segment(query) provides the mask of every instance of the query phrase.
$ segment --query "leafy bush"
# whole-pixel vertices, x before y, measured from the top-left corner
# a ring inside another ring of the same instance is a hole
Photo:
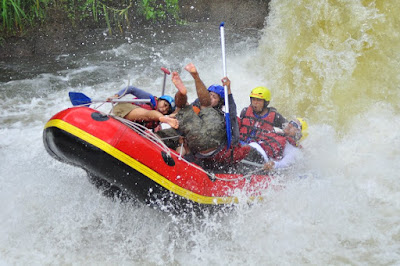
[[[24,33],[27,28],[33,27],[41,23],[46,23],[49,16],[49,12],[56,10],[60,10],[65,13],[73,25],[75,25],[83,20],[89,20],[101,24],[105,23],[109,29],[111,34],[113,25],[123,32],[124,27],[129,26],[130,17],[141,17],[152,22],[164,22],[168,20],[173,20],[180,23],[178,0],[1,0],[0,11],[1,15],[0,20],[0,32],[2,36],[15,35],[20,35]]]

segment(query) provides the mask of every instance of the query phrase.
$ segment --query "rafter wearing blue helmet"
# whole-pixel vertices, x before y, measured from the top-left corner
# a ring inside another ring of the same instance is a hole
[[[170,111],[169,109],[168,114],[170,114],[175,111],[176,108],[175,101],[172,96],[166,95],[162,95],[164,96],[159,97],[159,100],[164,100],[168,102],[170,106]]]
[[[224,105],[224,87],[220,85],[214,84],[208,88],[209,93],[210,91],[211,103],[212,107],[220,107]]]
[[[113,111],[114,115],[142,124],[146,127],[155,131],[161,130],[160,123],[168,123],[171,127],[176,128],[178,127],[177,121],[175,119],[168,117],[164,117],[164,116],[172,113],[175,109],[175,103],[174,99],[170,96],[164,95],[158,98],[147,92],[133,86],[129,86],[116,93],[113,98],[117,97],[119,98],[128,94],[134,95],[137,99],[150,99],[150,103],[139,104],[133,103],[119,103],[113,107]]]

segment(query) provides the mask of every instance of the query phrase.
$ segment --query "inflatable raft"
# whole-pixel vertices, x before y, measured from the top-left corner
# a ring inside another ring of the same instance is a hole
[[[107,184],[122,191],[147,204],[161,206],[165,209],[179,211],[189,209],[218,208],[235,205],[240,199],[251,201],[259,199],[264,191],[268,188],[271,179],[268,175],[245,173],[239,174],[211,172],[185,160],[176,152],[166,147],[155,135],[138,124],[108,115],[87,107],[74,107],[62,111],[53,116],[45,126],[43,134],[44,145],[49,154],[60,161],[80,167],[87,171],[91,178],[103,184]]]

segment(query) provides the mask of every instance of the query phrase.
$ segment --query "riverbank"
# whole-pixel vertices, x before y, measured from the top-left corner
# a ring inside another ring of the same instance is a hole
[[[24,36],[16,37],[12,37],[5,40],[0,48],[0,58],[17,58],[35,56],[48,56],[66,53],[73,53],[83,48],[88,48],[101,42],[107,45],[107,40],[118,38],[128,38],[134,34],[136,28],[147,26],[154,26],[139,21],[128,30],[123,32],[115,32],[110,36],[105,25],[90,24],[72,25],[72,22],[62,13],[53,12],[51,17],[48,23],[33,30],[28,31]],[[229,27],[245,28],[263,28],[266,15],[268,14],[268,1],[242,0],[217,0],[213,1],[201,0],[190,1],[190,0],[180,1],[181,5],[181,18],[188,23],[195,23],[199,22],[204,23],[217,24],[222,21],[225,21]]]

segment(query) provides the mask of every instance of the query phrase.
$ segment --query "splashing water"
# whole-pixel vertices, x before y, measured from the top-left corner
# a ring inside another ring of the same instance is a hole
[[[348,129],[353,116],[369,111],[372,106],[380,102],[388,103],[397,114],[400,110],[398,103],[400,99],[400,76],[399,72],[400,56],[400,35],[398,31],[400,20],[397,11],[400,5],[397,1],[325,1],[270,1],[271,10],[259,47],[258,67],[265,77],[267,85],[273,90],[273,101],[288,114],[295,114],[308,117],[312,122],[326,122],[332,124],[337,128]]]
[[[263,202],[252,205],[240,204],[235,211],[213,215],[205,213],[203,218],[188,214],[182,217],[169,215],[134,202],[127,203],[105,197],[89,182],[84,171],[58,162],[47,155],[41,139],[43,126],[53,114],[70,106],[67,91],[80,91],[94,98],[108,97],[128,83],[159,94],[163,77],[159,68],[164,67],[181,72],[183,80],[190,90],[189,98],[194,99],[193,81],[182,69],[187,62],[195,62],[206,84],[218,83],[222,76],[218,31],[201,25],[157,30],[145,29],[143,33],[109,49],[74,55],[61,55],[55,59],[56,70],[42,68],[42,73],[0,83],[0,157],[0,209],[0,264],[62,264],[197,265],[344,265],[396,265],[400,260],[400,226],[398,216],[400,209],[400,172],[399,63],[399,2],[393,1],[274,1],[270,2],[270,15],[262,32],[234,32],[226,27],[228,72],[239,111],[250,103],[248,96],[252,88],[264,84],[272,90],[272,105],[287,117],[300,115],[308,118],[310,134],[303,144],[304,159],[290,172],[278,175],[276,183],[284,189],[266,191]],[[174,94],[175,88],[168,81],[165,93]]]

